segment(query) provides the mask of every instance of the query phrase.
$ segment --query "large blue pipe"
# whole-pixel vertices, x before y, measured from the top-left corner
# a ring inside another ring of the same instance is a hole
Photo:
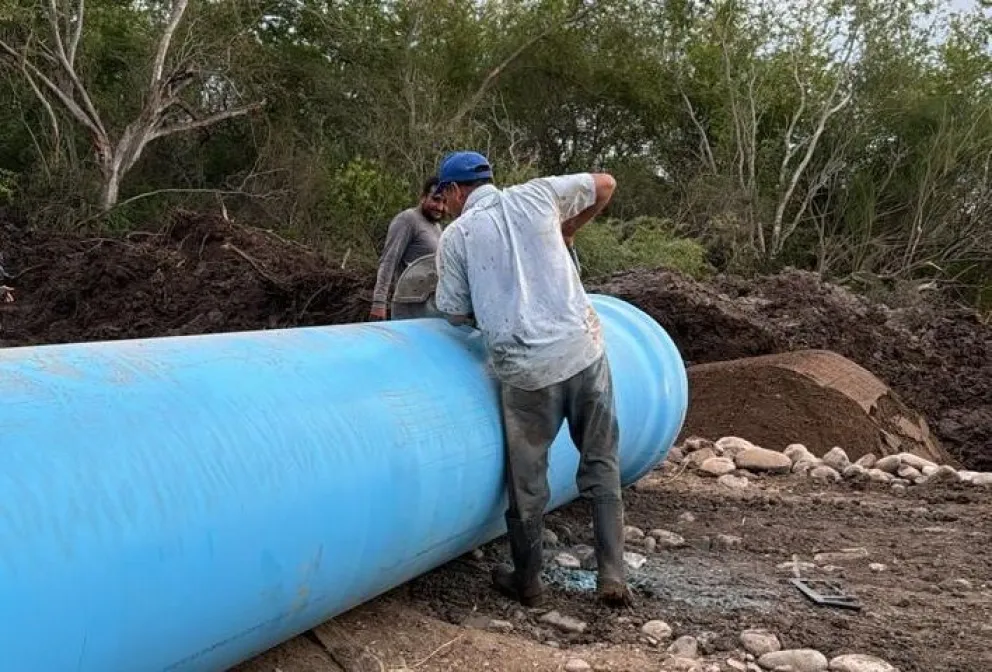
[[[503,534],[502,448],[496,386],[486,371],[479,334],[427,319],[388,323],[8,349],[0,351],[0,668],[5,671],[72,672],[221,671]],[[687,378],[677,348],[662,329],[638,309],[613,298],[595,296],[613,369],[621,426],[622,480],[629,485],[662,460],[681,428],[687,405]],[[576,453],[564,429],[554,446],[550,472],[554,508],[575,498]]]

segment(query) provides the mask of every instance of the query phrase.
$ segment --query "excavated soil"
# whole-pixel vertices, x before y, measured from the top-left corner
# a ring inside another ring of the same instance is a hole
[[[885,381],[908,406],[923,413],[944,447],[971,469],[992,471],[992,327],[982,324],[974,313],[948,306],[938,306],[921,302],[897,310],[874,302],[819,279],[814,273],[794,271],[752,279],[721,277],[702,284],[672,271],[637,271],[616,276],[594,287],[595,291],[615,295],[639,306],[666,328],[690,363],[712,362],[810,348],[832,350],[854,361]]]
[[[0,252],[17,300],[11,304],[0,304],[0,340],[7,346],[122,339],[341,323],[359,321],[368,310],[360,295],[371,286],[367,274],[340,271],[311,251],[269,232],[247,228],[219,218],[178,211],[155,233],[136,233],[122,238],[98,238],[82,235],[55,235],[7,226],[0,229]]]

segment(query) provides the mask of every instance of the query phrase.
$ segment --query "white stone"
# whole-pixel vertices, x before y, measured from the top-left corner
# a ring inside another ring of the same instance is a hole
[[[698,642],[696,638],[691,636],[682,636],[677,639],[668,647],[667,652],[677,657],[691,659],[698,658]]]
[[[741,661],[731,658],[726,661],[726,665],[736,672],[747,672],[747,665],[745,662]]]
[[[897,454],[903,465],[907,465],[921,471],[928,466],[938,466],[937,464],[929,460],[927,460],[911,453],[902,452],[904,453]]]
[[[717,477],[734,472],[736,468],[734,461],[727,457],[713,457],[704,461],[698,468],[701,473]]]
[[[817,553],[814,557],[814,562],[819,565],[832,564],[845,564],[857,562],[867,559],[870,555],[866,548],[860,547],[858,548],[849,548],[834,552],[827,552]]]
[[[894,475],[902,463],[901,458],[897,455],[881,457],[875,464],[875,468]]]
[[[822,465],[822,461],[818,458],[813,458],[809,459],[805,458],[795,462],[792,468],[792,473],[803,476],[807,476],[809,471],[817,467]]]
[[[628,525],[624,527],[624,533],[625,541],[629,542],[632,541],[637,541],[643,539],[645,535],[644,531],[637,527]]]
[[[680,535],[665,529],[654,529],[649,532],[649,536],[657,540],[658,545],[664,548],[678,548],[686,545],[685,539]]]
[[[833,658],[828,665],[831,672],[898,672],[897,668],[880,658],[873,656],[862,654],[847,654]]]
[[[884,483],[890,483],[894,478],[892,474],[877,468],[872,468],[867,472],[870,479],[875,482]]]
[[[896,493],[900,493],[905,492],[907,486],[903,483],[893,483],[891,487],[892,491]]]
[[[623,561],[632,569],[636,570],[641,568],[647,561],[647,558],[642,554],[631,552],[623,552]]]
[[[869,569],[874,572],[883,572],[887,570],[886,564],[874,562],[869,564]]]
[[[738,453],[735,458],[735,463],[739,468],[757,472],[782,473],[788,473],[792,467],[792,462],[790,458],[782,453],[758,447],[754,447]]]
[[[856,464],[852,464],[843,470],[842,474],[844,478],[853,482],[864,482],[869,480],[868,470],[866,468]]]
[[[959,479],[963,482],[968,483],[972,483],[979,472],[969,471],[967,470],[963,470],[958,472]]]
[[[682,657],[674,657],[663,663],[662,671],[667,672],[702,672],[702,667],[698,661]]]
[[[912,481],[917,479],[922,476],[921,472],[914,467],[907,464],[904,464],[898,468],[897,473],[900,478]]]
[[[776,567],[778,570],[792,572],[798,578],[803,574],[809,572],[817,567],[814,563],[802,561],[789,561],[787,562],[779,563]]]
[[[855,463],[856,464],[865,468],[870,469],[874,467],[878,459],[875,455],[871,453],[867,453],[858,459]]]
[[[564,667],[565,672],[588,672],[593,669],[589,663],[584,660],[577,658],[569,659]]]
[[[961,478],[958,472],[952,467],[948,465],[942,465],[933,470],[929,475],[928,482],[935,483],[952,483],[961,481]]]
[[[834,482],[840,480],[840,474],[834,469],[825,465],[821,465],[810,470],[809,475],[810,478],[815,481],[826,482]]]
[[[985,486],[992,485],[992,473],[988,472],[980,472],[975,474],[971,481],[972,484],[976,485]]]
[[[741,438],[732,436],[720,438],[715,444],[719,454],[734,457],[737,453],[756,447],[753,443]]]
[[[510,632],[514,630],[514,626],[512,622],[504,620],[495,619],[490,621],[489,626],[490,629],[501,632]]]
[[[775,652],[781,650],[781,645],[777,636],[769,631],[762,629],[750,629],[743,632],[740,637],[741,644],[746,651],[755,656],[759,657],[768,653]]]
[[[791,444],[784,449],[783,453],[791,459],[794,463],[804,458],[811,458],[815,456],[807,449],[805,445],[796,443],[798,444]]]
[[[554,562],[559,566],[568,569],[579,569],[582,565],[580,560],[573,554],[561,552],[554,556]]]
[[[767,653],[759,657],[758,663],[762,668],[776,672],[826,672],[828,668],[828,662],[825,656],[818,651],[810,649],[794,649]]]
[[[823,456],[823,463],[839,472],[840,472],[850,465],[850,461],[845,451],[840,446],[835,446]]]
[[[557,628],[565,632],[576,633],[583,633],[587,627],[586,623],[577,619],[567,616],[561,614],[557,611],[551,611],[540,617],[540,621]]]
[[[657,540],[653,537],[647,536],[642,542],[646,553],[655,553],[657,546]]]
[[[678,519],[680,523],[690,524],[696,521],[696,519],[693,513],[689,512],[685,512],[680,515]]]
[[[937,472],[938,468],[936,465],[925,465],[921,471],[924,476],[930,476]]]
[[[679,464],[686,458],[682,448],[677,446],[673,446],[666,455],[664,463],[667,464]]]
[[[690,468],[697,469],[707,460],[717,457],[717,455],[715,451],[711,449],[702,449],[689,454],[685,457],[684,461]]]
[[[743,490],[749,487],[750,483],[746,477],[742,476],[737,476],[728,474],[718,478],[718,482],[720,485],[732,490]]]
[[[659,642],[663,642],[669,640],[672,635],[672,628],[665,622],[661,620],[651,620],[642,625],[641,632],[651,638]]]
[[[554,546],[559,544],[559,539],[556,533],[548,528],[544,528],[542,535],[543,541],[545,545]]]
[[[716,444],[713,442],[707,439],[699,437],[690,437],[683,442],[682,447],[683,452],[687,454],[690,453],[705,449],[715,450]]]

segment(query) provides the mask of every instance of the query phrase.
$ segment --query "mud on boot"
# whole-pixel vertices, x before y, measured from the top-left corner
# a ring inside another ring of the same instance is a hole
[[[541,577],[543,561],[543,518],[528,520],[517,519],[507,515],[506,520],[513,564],[513,569],[504,566],[495,568],[492,573],[493,585],[498,591],[528,607],[537,607],[543,603],[545,590]]]
[[[601,601],[612,606],[628,606],[633,604],[633,596],[625,581],[625,565],[623,559],[624,537],[624,524],[622,499],[615,497],[598,497],[592,500],[593,512],[593,522],[598,575],[597,579],[598,595]]]

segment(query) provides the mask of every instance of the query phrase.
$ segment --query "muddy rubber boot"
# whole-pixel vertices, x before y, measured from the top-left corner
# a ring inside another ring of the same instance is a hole
[[[544,588],[541,578],[543,559],[543,519],[527,521],[507,517],[506,519],[514,568],[503,566],[494,568],[492,575],[493,586],[501,593],[527,607],[537,607],[544,603]]]
[[[609,497],[593,499],[593,519],[598,577],[597,582],[599,599],[610,606],[629,606],[633,604],[633,596],[626,584],[626,572],[623,558],[624,546],[624,527],[622,499]]]

